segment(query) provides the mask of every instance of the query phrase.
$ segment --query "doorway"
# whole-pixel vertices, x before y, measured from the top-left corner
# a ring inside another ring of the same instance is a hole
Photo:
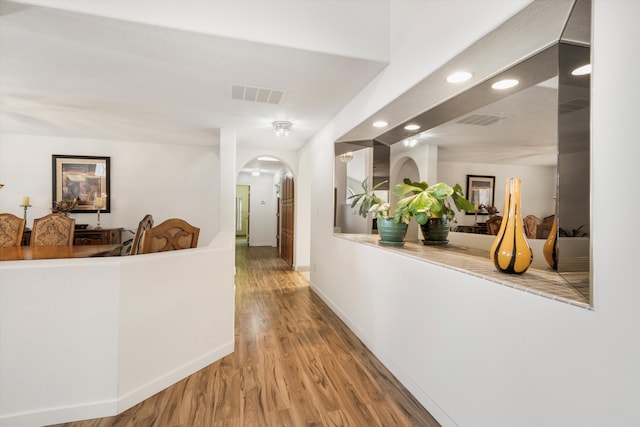
[[[239,171],[236,183],[236,241],[238,245],[245,244],[252,247],[257,246],[270,246],[277,249],[276,253],[292,268],[294,267],[294,176],[290,169],[280,160],[266,156],[260,156],[250,161]]]
[[[250,185],[236,185],[236,244],[242,244],[249,245],[249,231],[250,223],[249,219],[250,213]]]

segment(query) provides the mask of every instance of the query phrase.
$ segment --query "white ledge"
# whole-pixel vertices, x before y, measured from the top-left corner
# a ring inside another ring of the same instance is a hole
[[[392,252],[474,276],[502,285],[582,308],[592,310],[588,296],[588,273],[579,273],[580,284],[575,287],[570,284],[559,274],[544,264],[539,262],[534,263],[525,273],[518,275],[502,273],[498,271],[490,260],[488,250],[484,250],[461,245],[451,244],[439,246],[429,246],[418,243],[406,242],[402,247],[379,244],[379,235],[354,234],[342,234],[334,233],[334,237],[370,246],[374,246],[384,250]]]

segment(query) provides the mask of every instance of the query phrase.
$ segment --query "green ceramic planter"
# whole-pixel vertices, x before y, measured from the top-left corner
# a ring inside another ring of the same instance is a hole
[[[393,219],[377,219],[377,226],[380,237],[379,243],[385,245],[401,246],[404,245],[404,239],[407,229],[407,224],[401,222],[396,224]]]
[[[448,237],[450,226],[450,221],[446,218],[431,218],[424,224],[420,226],[424,237],[423,243],[426,245],[448,244]]]

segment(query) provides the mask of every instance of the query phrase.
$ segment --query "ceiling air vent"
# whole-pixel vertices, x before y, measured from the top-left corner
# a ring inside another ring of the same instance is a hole
[[[490,125],[505,118],[505,116],[494,115],[484,114],[472,114],[457,121],[456,123],[473,125],[486,126]]]
[[[272,89],[255,87],[251,86],[237,85],[231,85],[231,98],[235,100],[266,103],[273,104],[280,104],[284,97],[285,91],[281,90]]]
[[[559,114],[563,114],[572,112],[580,110],[589,107],[589,100],[585,99],[576,99],[559,104],[558,108]]]

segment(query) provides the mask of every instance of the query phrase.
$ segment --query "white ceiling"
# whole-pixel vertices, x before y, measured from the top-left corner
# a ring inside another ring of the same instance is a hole
[[[17,2],[2,0],[0,4],[0,127],[3,133],[178,144],[217,145],[219,127],[236,129],[238,147],[267,147],[278,150],[295,150],[302,146],[388,64],[388,2],[269,2],[269,8],[255,10],[261,2],[197,1],[181,2],[173,0],[151,2],[143,1],[111,2],[100,0],[77,2],[65,0],[26,0]],[[278,104],[231,100],[231,84],[237,84],[286,91],[282,101]],[[273,120],[290,120],[294,125],[288,137],[277,137],[270,126]]]
[[[389,59],[389,0],[257,1],[154,0],[148,1],[0,0],[0,130],[5,133],[177,144],[217,145],[219,128],[235,128],[238,148],[260,148],[289,151],[299,149],[386,67]],[[439,144],[441,160],[500,163],[520,156],[522,164],[552,164],[555,160],[555,127],[545,126],[556,93],[537,85],[516,97],[483,108],[480,112],[497,115],[509,111],[508,118],[494,125],[460,134],[461,125],[451,122],[431,131],[427,142]],[[376,135],[369,122],[380,115],[394,126],[423,110],[425,101],[419,85],[343,136],[344,140],[370,139]],[[285,91],[281,104],[231,100],[231,87],[235,84]],[[270,126],[273,120],[290,120],[294,126],[288,137],[277,137]],[[255,161],[245,166],[245,170],[260,169],[268,174],[283,166],[279,163]],[[557,38],[554,24],[535,30],[539,39]],[[478,76],[495,71],[480,69],[493,63],[473,53]],[[562,22],[567,17],[557,11],[545,20]],[[505,29],[512,35],[530,30],[525,26]],[[510,48],[528,49],[524,39]],[[562,11],[569,0],[552,4]],[[429,91],[445,90],[429,85]]]
[[[419,143],[434,144],[439,146],[438,157],[439,161],[500,164],[539,165],[556,166],[558,153],[557,142],[557,107],[558,97],[557,86],[546,81],[513,94],[420,134]],[[490,124],[458,123],[463,119],[470,118],[477,115],[492,116],[500,119]],[[557,82],[557,77],[550,81]],[[398,152],[405,151],[399,148]]]

